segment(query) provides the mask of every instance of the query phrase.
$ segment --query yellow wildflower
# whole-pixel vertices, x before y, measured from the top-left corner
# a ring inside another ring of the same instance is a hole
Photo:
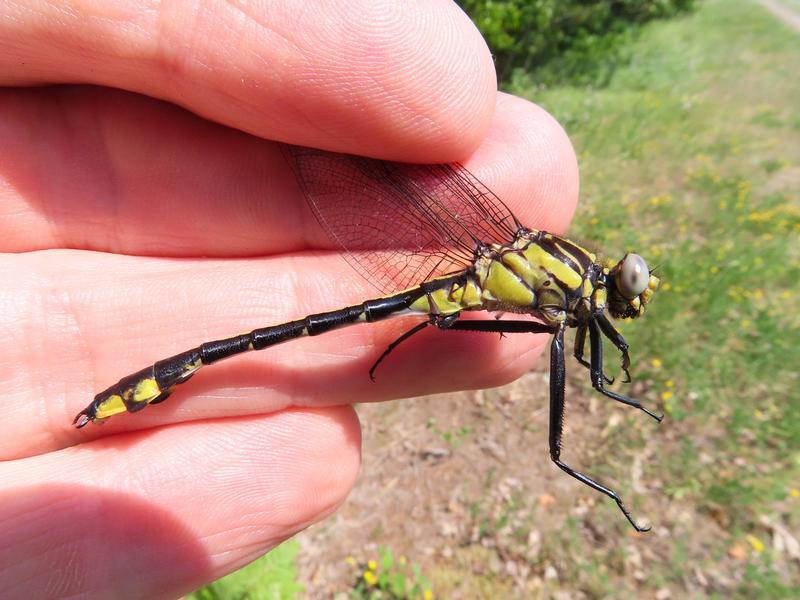
[[[433,592],[430,590],[424,590],[423,595],[424,600],[433,600]]]
[[[372,571],[376,571],[377,569],[377,563],[373,560],[369,560],[367,564],[368,569]]]
[[[756,553],[760,553],[765,550],[765,546],[763,542],[755,536],[748,534],[745,539],[746,539]]]
[[[363,578],[365,582],[368,586],[374,586],[377,582],[377,578],[375,574],[371,570],[366,570],[363,574]]]

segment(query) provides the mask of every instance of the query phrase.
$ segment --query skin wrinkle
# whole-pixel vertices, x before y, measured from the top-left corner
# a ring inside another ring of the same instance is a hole
[[[317,485],[311,487],[325,491],[317,495],[311,503],[317,509],[327,510],[330,506],[335,506],[343,500],[342,494],[329,484],[332,482],[339,484],[343,481],[354,480],[358,467],[357,459],[343,469],[337,469],[339,476],[331,478],[331,472],[314,467],[320,463],[314,459],[317,455],[325,457],[328,453],[321,449],[313,449],[311,459],[297,462],[298,449],[295,442],[296,432],[287,428],[289,424],[297,422],[298,418],[303,416],[301,412],[293,411],[294,415],[289,418],[276,417],[276,428],[272,430],[268,441],[274,446],[267,460],[262,456],[250,458],[255,468],[267,462],[274,462],[301,466],[300,472],[314,480]],[[358,425],[352,409],[327,414],[318,421],[317,436],[322,442],[322,447],[336,446],[342,441],[346,441]],[[275,505],[302,506],[307,498],[300,490],[310,486],[293,484],[284,490],[279,500],[275,493],[272,493],[269,512],[276,510]],[[247,497],[259,492],[240,480],[234,488],[225,483],[225,488],[236,494],[244,492]],[[241,444],[235,439],[225,439],[225,446],[232,446],[234,455],[251,442],[246,438]],[[249,504],[254,507],[252,511],[239,514],[238,518],[244,521],[247,514],[263,514],[265,509],[256,510],[255,505]],[[295,520],[285,523],[270,517],[271,526],[282,526],[291,527]],[[305,419],[300,419],[301,430],[307,427]],[[242,469],[242,463],[237,461],[238,468],[230,472],[232,476],[237,469]],[[225,472],[210,466],[218,475]],[[317,420],[323,415],[315,411]],[[227,482],[227,474],[219,483]],[[276,472],[275,477],[281,479],[280,474]],[[259,445],[267,445],[266,440]],[[206,440],[211,443],[210,435]],[[289,460],[280,460],[284,457]]]
[[[365,67],[364,74],[373,84],[378,93],[374,97],[384,102],[370,102],[363,106],[365,110],[371,105],[375,106],[373,111],[378,118],[384,110],[379,104],[386,104],[385,99],[392,99],[392,106],[402,108],[403,118],[397,120],[401,122],[408,120],[407,128],[413,130],[418,128],[423,131],[439,131],[442,127],[434,119],[421,113],[412,104],[412,99],[405,97],[404,91],[410,87],[421,87],[425,90],[426,86],[409,86],[407,82],[412,80],[421,83],[425,80],[415,76],[411,78],[394,77],[395,73],[415,73],[412,62],[406,58],[398,59],[398,53],[406,47],[410,50],[405,53],[415,57],[420,53],[418,44],[411,44],[407,41],[410,36],[406,33],[415,31],[414,23],[409,23],[408,27],[402,27],[405,20],[401,18],[389,19],[391,13],[387,11],[382,22],[376,27],[365,30],[361,27],[354,27],[354,32],[367,42],[370,50],[366,55],[366,61],[359,55],[360,64]],[[398,68],[394,73],[387,73],[380,67],[387,62],[385,56],[392,56],[391,64],[399,63]],[[373,26],[377,24],[374,17],[366,20]],[[369,66],[378,65],[377,73]],[[373,37],[377,43],[368,43]]]
[[[273,39],[279,40],[287,47],[281,54],[281,56],[300,56],[308,65],[312,64],[303,48],[297,44],[289,37],[281,33],[270,24],[267,19],[260,19],[258,13],[251,13],[244,9],[248,5],[243,5],[235,0],[227,0],[226,4],[241,14],[249,21],[259,27],[261,31],[268,35]],[[294,18],[300,24],[303,20],[303,13],[308,10],[309,5],[303,4],[298,10],[302,12]],[[264,66],[269,66],[274,60],[274,56],[268,61],[264,61]],[[270,46],[272,52],[274,48]]]
[[[290,370],[288,380],[288,394],[284,395],[288,397],[286,401],[288,406],[294,403],[290,400],[298,397],[298,391],[300,388],[299,378],[301,377],[301,373],[299,369],[297,370]],[[290,289],[295,290],[299,287],[299,274],[297,269],[291,269],[286,275],[290,282]],[[306,298],[304,294],[301,298]]]
[[[204,7],[198,3],[192,13],[192,18],[187,20],[191,23],[189,40],[184,39],[184,23],[181,18],[173,19],[175,23],[181,23],[180,32],[173,36],[172,28],[165,26],[159,28],[157,48],[158,52],[157,64],[161,66],[166,80],[170,81],[172,85],[161,97],[185,107],[194,113],[213,120],[215,114],[187,99],[193,97],[195,88],[202,87],[207,76],[216,76],[234,70],[233,75],[239,74],[238,78],[229,76],[227,80],[236,79],[241,82],[244,78],[231,61],[223,61],[222,65],[216,63],[219,55],[216,51],[208,54],[216,59],[213,63],[204,61],[199,51],[190,54],[189,50],[197,48],[209,51],[205,46],[207,36],[203,35],[198,21],[202,21],[201,14]],[[210,96],[218,98],[227,108],[230,115],[241,111],[250,112],[255,108],[245,98],[238,86],[218,85],[207,89],[205,100]],[[168,7],[171,3],[165,3],[165,8],[160,13],[159,23],[170,23]],[[197,78],[193,65],[201,67],[202,77]],[[243,36],[235,36],[237,42],[243,42]],[[175,3],[175,7],[180,7],[182,3]],[[155,91],[153,95],[159,96],[159,91]],[[194,43],[193,39],[199,39],[199,43]]]
[[[454,95],[450,88],[445,88],[446,94],[439,93],[437,99],[437,103],[447,107],[456,106],[465,101],[466,106],[463,112],[466,116],[478,113],[477,106],[483,103],[482,99],[477,94],[465,95]],[[443,38],[443,42],[433,49],[434,53],[445,52],[447,47],[446,40],[452,40],[452,38]],[[456,66],[452,62],[450,69],[457,71],[464,68],[460,65]],[[481,72],[479,65],[476,64],[470,71]],[[444,33],[452,33],[452,28],[444,28]],[[434,74],[430,73],[427,78],[434,79]],[[482,127],[482,132],[485,132],[486,127]],[[420,112],[421,116],[426,113]],[[467,129],[474,129],[473,126]],[[421,125],[425,125],[424,121]]]
[[[50,290],[43,292],[42,297],[47,307],[44,314],[52,314],[53,308],[56,315],[60,312],[63,316],[63,323],[60,328],[64,331],[70,330],[66,337],[72,341],[71,348],[76,355],[75,363],[81,364],[81,356],[90,362],[93,355],[91,347],[87,342],[86,329],[81,326],[81,321],[70,294],[66,292],[59,293],[55,280],[50,280]],[[43,397],[51,398],[57,396],[62,400],[58,402],[44,402],[45,410],[45,417],[48,425],[45,429],[51,433],[52,439],[50,443],[51,447],[63,447],[69,445],[72,433],[61,425],[70,421],[69,394],[56,393],[54,388],[50,394],[48,390],[43,390]],[[46,362],[45,376],[39,378],[45,388],[48,382],[54,383],[60,380],[57,372],[50,372],[51,368],[50,363]],[[95,382],[94,370],[91,376],[85,375],[81,377],[84,384],[90,385]],[[48,299],[55,300],[61,298],[56,308],[49,303]],[[78,382],[71,381],[78,389],[82,389]],[[83,369],[75,369],[75,373],[84,373]],[[49,407],[58,407],[58,410],[50,411]],[[44,340],[45,348],[48,341]]]
[[[65,131],[69,130],[66,125],[69,121],[68,116],[68,112],[65,108],[65,105],[62,98],[59,96],[53,104],[57,110],[51,112],[50,116],[59,120],[58,124],[51,129],[55,132]],[[58,215],[54,213],[52,214],[44,214],[44,220],[50,230],[50,234],[55,241],[60,239],[58,227],[55,222]],[[34,174],[42,181],[48,181],[44,178],[38,177],[39,173]],[[33,176],[28,179],[33,179]]]
[[[104,168],[98,169],[99,172],[104,174],[103,187],[105,193],[100,201],[107,206],[111,206],[112,210],[104,220],[103,228],[114,241],[106,247],[115,248],[122,247],[123,235],[121,231],[123,224],[119,214],[119,207],[129,202],[130,198],[122,199],[125,186],[120,184],[119,165],[124,163],[114,159],[112,151],[114,137],[110,133],[109,122],[104,118],[108,114],[98,111],[92,114],[100,117],[92,119],[98,126],[93,128],[84,128],[84,131],[96,131],[95,137],[96,143],[93,144],[94,154]]]
[[[258,112],[261,108],[252,104],[241,92],[240,87],[223,85],[212,88],[213,94],[219,98],[225,106],[249,113],[254,111]],[[249,14],[240,7],[230,3],[226,4],[240,12],[251,22],[261,27],[260,31],[268,35],[270,39],[276,38],[289,46],[291,52],[281,51],[282,56],[292,56],[292,63],[297,53],[308,65],[310,62],[304,51],[287,37],[265,23]],[[188,90],[169,97],[170,99],[188,107],[192,111],[212,119],[213,115],[191,104],[185,104],[183,98],[197,84],[192,77],[184,77],[186,73],[192,74],[191,69],[175,70],[180,76],[176,78],[179,88]],[[266,67],[265,72],[272,74],[276,72],[273,67],[277,50],[272,43],[262,43],[253,46],[252,56],[259,57],[255,50],[260,46],[266,47],[270,51],[265,59],[260,61]],[[220,65],[211,66],[209,62],[207,70],[215,75],[223,70]],[[185,47],[180,35],[177,40],[182,44],[161,44],[162,47],[174,46],[179,47]],[[240,35],[234,37],[243,44],[248,35]],[[239,81],[245,81],[244,72],[240,72]],[[274,131],[273,137],[279,138],[284,137]],[[197,64],[206,64],[197,56]],[[188,58],[183,58],[180,63],[189,63]],[[224,66],[227,71],[231,61],[227,61]],[[205,40],[201,40],[199,46],[203,49]],[[266,81],[269,87],[275,88],[275,85],[269,86],[270,79]],[[167,66],[175,61],[166,61]],[[262,86],[250,86],[258,89]],[[307,118],[307,122],[315,122]],[[229,112],[236,113],[235,109]],[[167,75],[171,74],[168,69]]]
[[[182,89],[185,85],[186,75],[191,73],[186,67],[190,62],[189,56],[183,56],[193,47],[190,36],[189,40],[184,40],[183,35],[185,31],[195,31],[197,16],[200,9],[200,3],[191,2],[192,9],[191,14],[185,14],[182,10],[179,17],[174,16],[178,11],[186,8],[186,4],[182,2],[166,2],[159,5],[153,33],[154,37],[152,62],[157,66],[157,72],[163,73],[165,80],[177,85],[176,95],[171,99],[182,105],[181,99],[184,95]],[[180,34],[173,36],[177,24],[180,24]]]
[[[37,277],[37,283],[40,288],[47,288],[29,295],[30,301],[27,305],[27,319],[21,319],[21,326],[23,330],[21,341],[26,353],[30,356],[47,356],[48,340],[39,340],[36,325],[50,322],[48,309],[53,305],[57,308],[58,295],[48,296],[54,291],[54,287]],[[45,439],[50,441],[43,447],[54,447],[58,449],[61,438],[57,433],[64,430],[56,425],[55,420],[59,416],[53,414],[52,409],[59,405],[64,408],[63,396],[60,403],[41,402],[36,415],[46,424],[44,428],[38,427],[39,434],[45,434]],[[49,398],[46,387],[50,378],[44,375],[34,378],[26,377],[25,387],[31,391],[40,398]],[[55,410],[59,413],[63,416],[63,410]],[[48,333],[46,327],[42,334]]]

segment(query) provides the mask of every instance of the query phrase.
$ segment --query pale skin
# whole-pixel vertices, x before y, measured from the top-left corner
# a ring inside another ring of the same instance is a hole
[[[367,369],[393,339],[416,322],[401,320],[358,326],[240,357],[203,370],[164,404],[77,431],[70,420],[98,392],[128,373],[203,342],[381,295],[352,270],[319,231],[272,139],[395,160],[438,162],[460,160],[506,202],[524,225],[564,232],[575,206],[579,186],[575,156],[564,131],[546,112],[526,101],[497,93],[491,57],[478,33],[454,5],[445,1],[228,3],[222,2],[103,2],[5,2],[0,11],[0,262],[0,376],[3,382],[0,454],[0,587],[6,597],[88,596],[178,596],[237,569],[337,508],[354,485],[360,462],[360,426],[351,403],[393,399],[449,390],[495,386],[514,379],[531,367],[548,337],[425,331],[391,354],[370,383]]]

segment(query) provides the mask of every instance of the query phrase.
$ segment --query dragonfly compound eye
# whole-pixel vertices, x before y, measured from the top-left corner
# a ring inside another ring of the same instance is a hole
[[[621,294],[628,299],[632,299],[643,293],[648,287],[650,276],[648,267],[644,259],[640,256],[636,254],[630,253],[624,257],[617,272],[617,286]]]

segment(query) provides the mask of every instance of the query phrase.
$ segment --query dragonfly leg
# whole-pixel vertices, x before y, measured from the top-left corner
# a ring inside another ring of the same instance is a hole
[[[440,327],[450,331],[465,331],[499,333],[554,333],[555,329],[554,327],[533,321],[515,320],[459,320]]]
[[[418,324],[404,333],[392,342],[388,346],[371,367],[369,371],[369,377],[374,382],[375,380],[374,373],[377,368],[388,355],[401,343],[420,331],[421,331],[435,322],[435,316],[431,315],[430,319]]]
[[[603,313],[597,313],[595,318],[602,332],[614,345],[622,353],[621,365],[622,369],[625,374],[625,378],[622,383],[628,383],[632,380],[629,373],[630,359],[628,352],[629,347],[626,341],[622,335],[611,323]]]
[[[420,323],[404,333],[392,342],[381,355],[372,366],[369,371],[370,380],[375,381],[374,373],[377,368],[388,355],[400,344],[415,334],[433,324],[440,329],[445,330],[452,329],[460,315],[460,312],[448,315],[441,315],[431,314],[426,321]]]
[[[663,419],[663,415],[658,415],[652,412],[637,401],[627,397],[605,389],[604,385],[602,372],[603,356],[603,344],[601,336],[600,327],[594,318],[589,323],[589,327],[591,354],[591,363],[590,374],[593,387],[598,391],[608,397],[622,403],[636,408],[644,412],[659,422]]]
[[[620,497],[615,491],[597,482],[588,476],[575,470],[561,460],[562,439],[564,419],[565,387],[564,329],[559,327],[554,336],[551,344],[550,367],[550,419],[549,434],[550,456],[552,461],[567,474],[595,490],[613,499],[626,518],[637,531],[644,532],[649,530],[650,526],[640,526],[633,518]]]
[[[588,369],[592,369],[590,363],[583,359],[585,348],[587,325],[581,324],[577,326],[574,343],[574,357],[579,363]],[[606,383],[610,385],[614,383],[614,378],[608,378],[604,372],[603,377]]]

